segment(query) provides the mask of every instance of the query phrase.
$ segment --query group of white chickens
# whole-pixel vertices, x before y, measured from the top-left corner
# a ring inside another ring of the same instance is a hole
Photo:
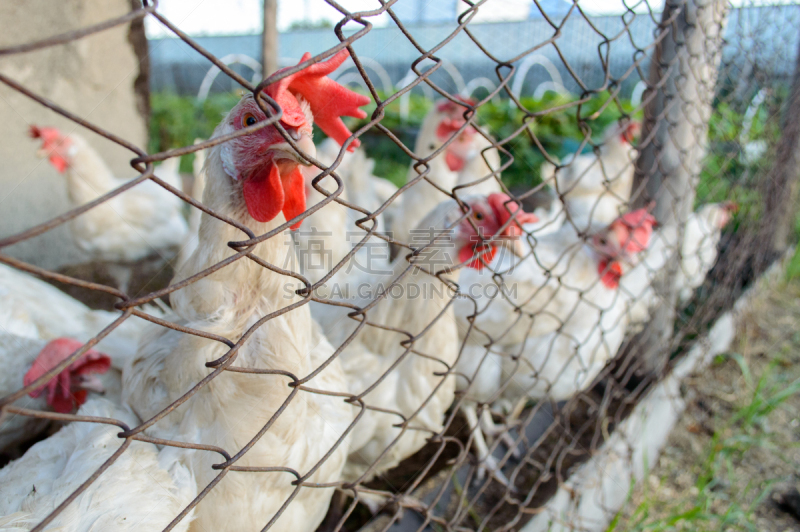
[[[0,265],[0,345],[6,353],[0,396],[13,398],[0,419],[0,448],[5,449],[32,438],[48,426],[33,410],[89,416],[64,426],[0,470],[0,530],[29,530],[45,519],[50,530],[113,530],[259,530],[314,531],[323,519],[337,486],[374,510],[388,501],[385,494],[361,486],[421,449],[431,437],[442,432],[452,407],[461,409],[469,425],[479,471],[507,483],[486,442],[509,433],[491,414],[505,408],[508,423],[528,400],[564,400],[588,387],[618,350],[626,335],[646,322],[656,299],[652,281],[670,258],[681,260],[675,286],[685,301],[715,262],[720,231],[731,217],[732,205],[706,205],[690,217],[679,243],[674,229],[658,229],[647,210],[625,211],[632,192],[635,124],[624,122],[610,126],[595,151],[543,169],[541,177],[558,192],[553,207],[526,214],[505,191],[500,178],[500,157],[488,134],[465,117],[473,102],[458,99],[438,101],[421,126],[406,186],[401,189],[373,174],[374,166],[340,117],[363,117],[368,99],[326,78],[347,58],[346,50],[269,85],[264,91],[282,107],[282,133],[271,124],[251,94],[244,96],[217,127],[212,138],[235,135],[205,151],[205,165],[197,169],[193,195],[217,217],[195,208],[187,224],[180,199],[149,180],[100,203],[69,222],[77,244],[94,258],[124,264],[152,253],[180,249],[175,283],[191,281],[170,293],[170,307],[143,306],[138,312],[177,329],[127,314],[92,310],[48,284],[9,266]],[[71,201],[80,206],[122,186],[84,139],[52,128],[34,127],[30,133],[42,141],[41,152],[66,179]],[[154,175],[178,189],[177,168],[160,165]],[[311,138],[314,122],[330,138],[316,147]],[[313,180],[323,169],[342,156],[333,176]],[[339,186],[339,197],[306,215]]]

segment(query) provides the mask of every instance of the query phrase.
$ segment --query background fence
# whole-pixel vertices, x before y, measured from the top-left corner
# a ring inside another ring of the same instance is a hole
[[[81,504],[127,520],[131,527],[180,530],[220,526],[280,530],[445,530],[597,529],[595,524],[567,518],[530,524],[554,493],[607,441],[652,386],[665,376],[713,322],[794,238],[793,203],[800,133],[793,118],[800,110],[799,5],[732,7],[719,0],[668,1],[661,13],[643,1],[620,17],[589,18],[575,5],[565,16],[510,24],[470,25],[473,11],[491,8],[491,0],[473,5],[448,25],[371,28],[370,18],[394,9],[391,1],[359,14],[330,2],[344,17],[335,29],[284,35],[280,54],[289,66],[308,50],[314,64],[347,47],[353,60],[330,76],[369,95],[368,116],[346,122],[364,149],[346,157],[318,135],[316,157],[303,150],[302,135],[284,123],[280,135],[322,171],[306,176],[307,208],[295,222],[258,223],[244,211],[223,148],[278,122],[273,96],[259,100],[261,114],[194,146],[188,137],[209,127],[203,106],[191,107],[193,125],[184,127],[175,99],[154,104],[153,151],[128,143],[0,73],[0,82],[130,151],[139,177],[98,194],[69,212],[1,241],[1,249],[107,208],[106,222],[150,180],[203,215],[199,235],[161,246],[181,253],[164,261],[179,271],[171,283],[134,294],[123,276],[117,287],[44,270],[1,253],[0,261],[26,274],[7,283],[35,287],[6,305],[23,308],[37,298],[69,316],[96,316],[83,337],[68,326],[25,332],[9,317],[4,330],[33,342],[23,350],[34,356],[54,335],[79,337],[62,362],[10,387],[1,402],[5,424],[44,420],[73,423],[4,468],[0,479],[21,493],[1,507],[3,515],[30,530],[65,522]],[[219,55],[253,55],[246,38],[191,39],[158,14],[158,6],[147,3],[124,17],[0,51],[2,61],[23,60],[25,52],[72,43],[107,28],[154,16],[178,38],[150,43],[154,87],[193,93],[210,63],[249,93],[262,94],[266,84],[230,69]],[[122,369],[122,399],[133,408],[90,401],[74,414],[32,409],[27,395],[59,371],[76,367],[95,346]],[[518,257],[500,251],[475,259],[493,240],[432,261],[443,230],[456,227],[451,239],[495,216],[502,232],[520,221]],[[193,198],[152,163],[206,150],[206,193]],[[98,315],[37,284],[29,275],[115,297],[114,313]],[[61,446],[68,433],[76,440],[73,469],[46,466],[47,444]],[[507,193],[540,218],[526,220],[509,205],[499,210],[469,194]],[[168,487],[157,516],[142,490],[155,475]],[[547,65],[553,65],[565,90],[552,95],[532,88],[555,79]],[[22,481],[32,470],[51,481],[41,494]],[[369,287],[366,296],[342,297],[341,286]],[[431,218],[423,204],[457,200]],[[105,448],[89,457],[76,458],[83,446]],[[116,485],[126,494],[100,501]],[[217,101],[232,106],[239,98],[223,94]],[[270,84],[293,73],[291,69],[268,78]],[[609,505],[599,519],[610,520],[616,510]],[[89,182],[91,167],[76,171]],[[411,286],[429,295],[412,298]],[[229,90],[224,81],[207,88]],[[46,129],[32,131],[46,141]]]
[[[638,47],[643,49],[651,42],[659,21],[658,16],[641,15],[624,18],[619,16],[566,17],[561,33],[571,37],[558,39],[558,47],[545,47],[519,61],[510,87],[518,95],[539,96],[549,88],[579,94],[581,90],[559,55],[563,56],[570,67],[589,87],[601,86],[605,76],[605,68],[599,58],[607,56],[609,71],[623,82],[622,96],[638,100],[644,87],[637,90],[636,86],[642,79],[639,71],[624,76]],[[732,8],[725,32],[726,46],[723,59],[726,64],[751,67],[761,64],[767,76],[788,83],[792,74],[792,61],[775,61],[777,57],[788,59],[796,54],[797,35],[791,29],[797,21],[797,11],[792,5],[762,6],[745,6]],[[378,88],[388,92],[395,87],[403,87],[411,81],[409,66],[417,57],[417,53],[397,27],[389,26],[374,29],[353,45]],[[151,90],[196,95],[212,65],[209,61],[192,53],[190,47],[178,38],[151,39]],[[437,56],[447,64],[432,78],[447,91],[470,94],[477,90],[497,86],[495,65],[466,35],[460,34]],[[542,41],[542,36],[552,34],[554,28],[543,18],[532,20],[474,25],[474,33],[484,46],[498,57],[515,56],[515,51],[530,47]],[[260,35],[255,35],[200,37],[196,41],[217,57],[243,60],[231,66],[247,78],[260,73]],[[298,50],[307,50],[315,54],[334,46],[338,41],[330,29],[289,30],[281,34],[280,48],[281,66],[296,64]],[[429,49],[446,37],[457,26],[454,21],[419,26],[409,23],[409,31],[420,38],[420,44]],[[230,91],[235,87],[221,75],[209,89],[216,91]],[[624,33],[624,38],[613,39],[613,46],[603,46],[606,38]],[[557,23],[563,19],[564,12],[551,13]],[[641,71],[646,72],[650,60],[644,60]],[[417,87],[429,97],[434,95],[424,87]],[[337,76],[345,75],[349,72],[343,69]]]

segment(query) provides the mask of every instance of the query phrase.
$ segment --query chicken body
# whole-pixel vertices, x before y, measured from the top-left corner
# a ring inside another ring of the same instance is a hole
[[[366,406],[381,410],[367,409],[354,428],[353,442],[345,473],[347,480],[367,480],[393,467],[422,447],[431,435],[441,432],[445,412],[452,402],[455,386],[453,376],[448,373],[458,357],[457,332],[451,304],[455,294],[447,285],[457,281],[460,270],[444,273],[471,255],[471,246],[469,222],[458,219],[464,215],[453,200],[438,206],[420,222],[418,228],[435,228],[441,242],[413,257],[400,256],[385,270],[368,272],[351,278],[343,292],[350,296],[347,303],[367,310],[366,315],[369,325],[357,331],[358,321],[347,317],[349,308],[314,305],[312,311],[324,333],[337,345],[357,334],[340,355],[353,392],[363,399]],[[469,196],[466,200],[478,215],[478,225],[486,228],[485,235],[495,234],[503,224],[497,221],[492,207],[478,196]],[[407,333],[413,336],[413,343],[406,345]],[[397,427],[403,419],[409,420]]]
[[[130,262],[182,245],[188,232],[188,227],[182,213],[182,200],[156,184],[148,180],[97,206],[70,221],[70,230],[78,247],[89,254],[95,260],[114,262]],[[46,133],[40,133],[45,139],[43,151],[49,151],[51,160],[61,161],[66,174],[68,197],[75,207],[92,201],[124,184],[125,180],[115,177],[97,152],[79,135],[60,136],[52,142],[48,142]],[[162,176],[158,166],[154,174],[162,178],[175,188],[182,189],[176,172],[167,170]],[[33,131],[46,131],[52,128],[37,128]]]
[[[558,401],[568,399],[591,384],[609,360],[615,356],[625,337],[627,300],[619,291],[611,289],[596,290],[591,298],[581,298],[561,328],[544,336],[529,338],[522,344],[505,348],[509,356],[501,357],[504,374],[510,375],[509,383],[503,396],[513,401],[525,397]]]
[[[635,123],[616,123],[609,126],[604,133],[602,143],[595,152],[581,155],[573,155],[565,159],[558,169],[550,163],[542,164],[542,181],[553,183],[558,193],[562,196],[566,211],[578,230],[585,230],[593,224],[608,224],[627,210],[627,205],[630,199],[635,167],[635,152],[630,143],[639,126]]]
[[[123,531],[162,530],[190,503],[197,493],[190,469],[174,459],[174,448],[160,450],[153,444],[134,440],[121,455],[47,526],[47,530],[67,530],[73,532],[88,532],[98,530],[119,530]],[[118,437],[121,428],[114,425],[92,422],[73,422],[46,439],[35,444],[21,457],[0,470],[0,530],[12,532],[28,531],[38,524],[109,459],[125,440]],[[116,419],[132,428],[140,422],[130,410],[100,398],[92,398],[77,411],[79,415]],[[193,517],[191,511],[173,530],[186,532]]]
[[[493,458],[489,455],[484,432],[493,430],[487,407],[498,398],[503,383],[512,379],[511,388],[503,396],[517,397],[531,385],[522,377],[530,368],[520,355],[524,348],[532,351],[529,356],[535,359],[534,349],[544,349],[544,342],[568,324],[580,335],[590,332],[597,324],[602,313],[594,308],[595,303],[602,308],[610,307],[616,293],[599,282],[597,253],[568,224],[555,232],[536,239],[533,249],[523,242],[526,255],[521,258],[508,254],[499,254],[488,268],[482,271],[466,270],[460,279],[461,290],[473,298],[459,298],[455,303],[455,311],[464,348],[456,366],[457,373],[467,377],[458,379],[458,389],[466,394],[461,407],[474,433],[474,441],[479,461],[495,475],[499,475]],[[479,426],[478,405],[484,405],[483,415]],[[563,334],[564,342],[574,333],[566,329]],[[470,317],[474,327],[467,338],[463,334],[469,330]],[[492,273],[500,273],[499,281]]]
[[[678,245],[678,228],[673,224],[660,228],[653,236],[653,240],[637,265],[621,279],[622,288],[631,301],[628,319],[631,333],[638,332],[650,319],[651,310],[662,301],[654,289],[654,283],[664,275],[664,269],[668,261],[674,258],[679,260],[679,266],[674,272],[673,286],[678,295],[678,303],[684,305],[692,298],[695,289],[703,283],[708,272],[716,262],[721,231],[730,220],[735,206],[730,203],[706,204],[688,217],[684,228],[682,243]]]
[[[461,298],[455,302],[455,313],[463,331],[467,329],[469,316],[475,314],[474,326],[494,341],[506,345],[515,345],[523,342],[525,338],[545,335],[557,329],[579,302],[581,290],[601,290],[594,282],[597,276],[597,257],[570,225],[565,225],[557,231],[534,239],[534,246],[523,240],[525,257],[519,258],[510,253],[499,253],[489,267],[483,270],[466,270],[460,278],[461,290],[473,296],[474,300]],[[501,274],[500,281],[496,281],[495,273]]]
[[[556,401],[564,400],[584,389],[592,382],[610,359],[615,356],[625,337],[631,300],[620,288],[620,284],[633,265],[638,263],[650,244],[654,219],[642,209],[627,214],[615,221],[607,228],[594,234],[590,242],[583,244],[584,250],[574,249],[571,253],[594,257],[594,272],[580,271],[581,275],[573,275],[570,267],[569,276],[563,274],[559,277],[564,288],[575,291],[577,296],[559,318],[560,324],[558,328],[546,335],[536,337],[530,336],[520,345],[507,348],[510,357],[503,358],[504,372],[512,376],[504,394],[508,398],[517,399],[527,397],[537,399],[546,398]]]

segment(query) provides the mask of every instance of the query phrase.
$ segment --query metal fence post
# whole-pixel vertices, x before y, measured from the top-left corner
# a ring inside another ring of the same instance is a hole
[[[662,228],[676,227],[680,243],[682,235],[682,226],[693,208],[697,181],[706,151],[707,134],[721,55],[722,36],[729,10],[725,0],[668,0],[665,5],[659,30],[669,32],[655,49],[650,69],[648,88],[644,95],[645,109],[641,150],[637,163],[633,189],[640,207],[655,201],[654,214]],[[663,303],[654,312],[652,321],[631,344],[637,353],[640,371],[658,373],[665,364],[675,316],[676,293],[671,282],[679,261],[670,261],[655,288]]]

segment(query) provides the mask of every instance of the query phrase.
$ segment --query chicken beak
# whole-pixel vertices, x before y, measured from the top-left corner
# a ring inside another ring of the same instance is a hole
[[[312,158],[316,158],[316,147],[310,135],[302,134],[299,141],[295,142],[302,153],[311,157]],[[311,164],[302,156],[298,158],[298,162],[304,166],[308,166]]]
[[[512,237],[506,236],[502,236],[497,239],[497,243],[501,246],[506,248],[513,253],[516,257],[522,258],[526,256],[527,250],[520,238],[516,236]]]
[[[273,160],[288,159],[294,161],[299,164],[305,166],[311,166],[310,162],[306,160],[303,154],[312,158],[316,158],[316,148],[310,135],[306,134],[302,134],[299,139],[294,142],[302,153],[297,152],[288,142],[277,143],[270,146],[269,151],[273,153]]]
[[[101,394],[105,393],[105,389],[100,379],[97,375],[93,374],[86,374],[78,377],[77,381],[77,386],[81,389],[89,391],[96,393]]]

